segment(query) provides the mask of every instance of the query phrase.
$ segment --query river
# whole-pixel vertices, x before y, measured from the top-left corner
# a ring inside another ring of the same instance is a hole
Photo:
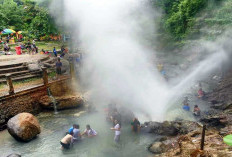
[[[80,114],[80,110],[67,110],[65,111],[60,111],[59,114],[47,113],[40,113],[37,117],[41,125],[41,134],[35,139],[30,142],[26,143],[22,143],[17,141],[8,134],[7,130],[0,132],[0,147],[1,157],[5,157],[12,153],[16,153],[20,154],[24,157],[62,157],[60,156],[72,157],[132,157],[148,157],[153,155],[147,151],[147,146],[154,141],[156,137],[151,134],[136,134],[131,132],[129,123],[128,125],[124,124],[122,127],[121,143],[117,144],[113,141],[114,136],[114,132],[110,130],[111,124],[106,121],[103,113],[99,112],[91,113],[92,114],[86,113]],[[73,123],[78,123],[80,126],[82,131],[84,130],[86,124],[90,124],[92,128],[98,132],[98,136],[91,138],[85,138],[80,142],[75,144],[74,147],[69,150],[60,150],[60,140],[68,130]]]

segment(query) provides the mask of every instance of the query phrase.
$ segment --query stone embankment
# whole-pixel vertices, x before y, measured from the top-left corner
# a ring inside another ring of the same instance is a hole
[[[6,129],[6,125],[8,120],[16,115],[20,113],[25,112],[31,113],[35,115],[46,109],[52,109],[53,111],[53,103],[48,96],[47,88],[49,88],[51,92],[51,93],[56,100],[58,109],[76,108],[82,106],[84,103],[84,99],[80,93],[73,89],[74,85],[70,78],[66,78],[66,79],[56,81],[49,83],[47,87],[45,86],[41,86],[37,87],[8,96],[0,97],[0,130]]]

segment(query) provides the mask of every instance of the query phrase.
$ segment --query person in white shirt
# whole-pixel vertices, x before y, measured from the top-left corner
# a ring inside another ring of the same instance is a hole
[[[88,137],[92,137],[97,135],[97,132],[93,129],[89,126],[91,125],[86,125],[86,127],[85,131],[81,134],[82,136],[85,135]]]
[[[118,121],[119,120],[115,120],[115,124],[114,128],[112,128],[110,129],[115,131],[115,134],[114,141],[118,143],[120,141],[120,137],[121,131],[120,132],[121,127]]]

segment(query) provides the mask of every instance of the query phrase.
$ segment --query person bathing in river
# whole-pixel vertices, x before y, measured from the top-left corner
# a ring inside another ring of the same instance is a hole
[[[88,137],[93,137],[97,135],[97,132],[95,130],[90,127],[90,125],[86,125],[86,129],[85,130],[81,135],[81,136],[86,135]]]
[[[121,127],[118,121],[116,119],[115,122],[115,126],[112,128],[110,129],[115,131],[115,135],[114,140],[117,144],[120,140],[120,138],[121,130],[120,132],[121,128]]]
[[[187,102],[189,102],[188,97],[185,97],[185,100],[183,102],[183,107],[182,108],[187,111],[190,111],[189,103]]]
[[[73,128],[73,140],[76,141],[77,141],[81,139],[81,135],[80,131],[79,127],[80,128],[78,124],[77,125],[75,124]]]
[[[71,133],[66,135],[65,137],[61,139],[60,143],[62,147],[60,148],[63,149],[69,149],[72,145],[74,141],[73,136],[73,132],[71,132]]]
[[[201,87],[198,91],[198,98],[204,99],[205,95],[205,93],[202,89]]]
[[[139,132],[140,130],[140,123],[137,118],[134,118],[133,122],[131,123],[132,131],[135,132]]]
[[[200,112],[201,113],[199,106],[198,108],[198,105],[195,105],[194,107],[193,114],[195,116],[200,116]]]
[[[72,130],[76,127],[74,126],[78,124],[73,124],[73,125],[69,130],[68,132],[69,134],[74,131]]]

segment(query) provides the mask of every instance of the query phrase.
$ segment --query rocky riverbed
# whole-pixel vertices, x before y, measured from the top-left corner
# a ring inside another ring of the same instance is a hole
[[[146,122],[144,125],[145,131],[157,135],[161,135],[161,138],[153,142],[148,148],[149,151],[155,154],[155,156],[162,156],[166,157],[175,156],[181,156],[185,157],[189,156],[194,157],[201,156],[214,157],[227,157],[232,156],[232,148],[223,142],[223,137],[227,135],[232,133],[232,72],[229,72],[218,84],[218,86],[211,92],[207,94],[207,99],[204,101],[208,101],[210,105],[210,109],[198,118],[197,122],[185,121],[182,120],[170,122],[166,121],[162,123],[154,122]],[[203,124],[205,124],[207,129],[206,128],[204,151],[200,150],[202,127]]]

